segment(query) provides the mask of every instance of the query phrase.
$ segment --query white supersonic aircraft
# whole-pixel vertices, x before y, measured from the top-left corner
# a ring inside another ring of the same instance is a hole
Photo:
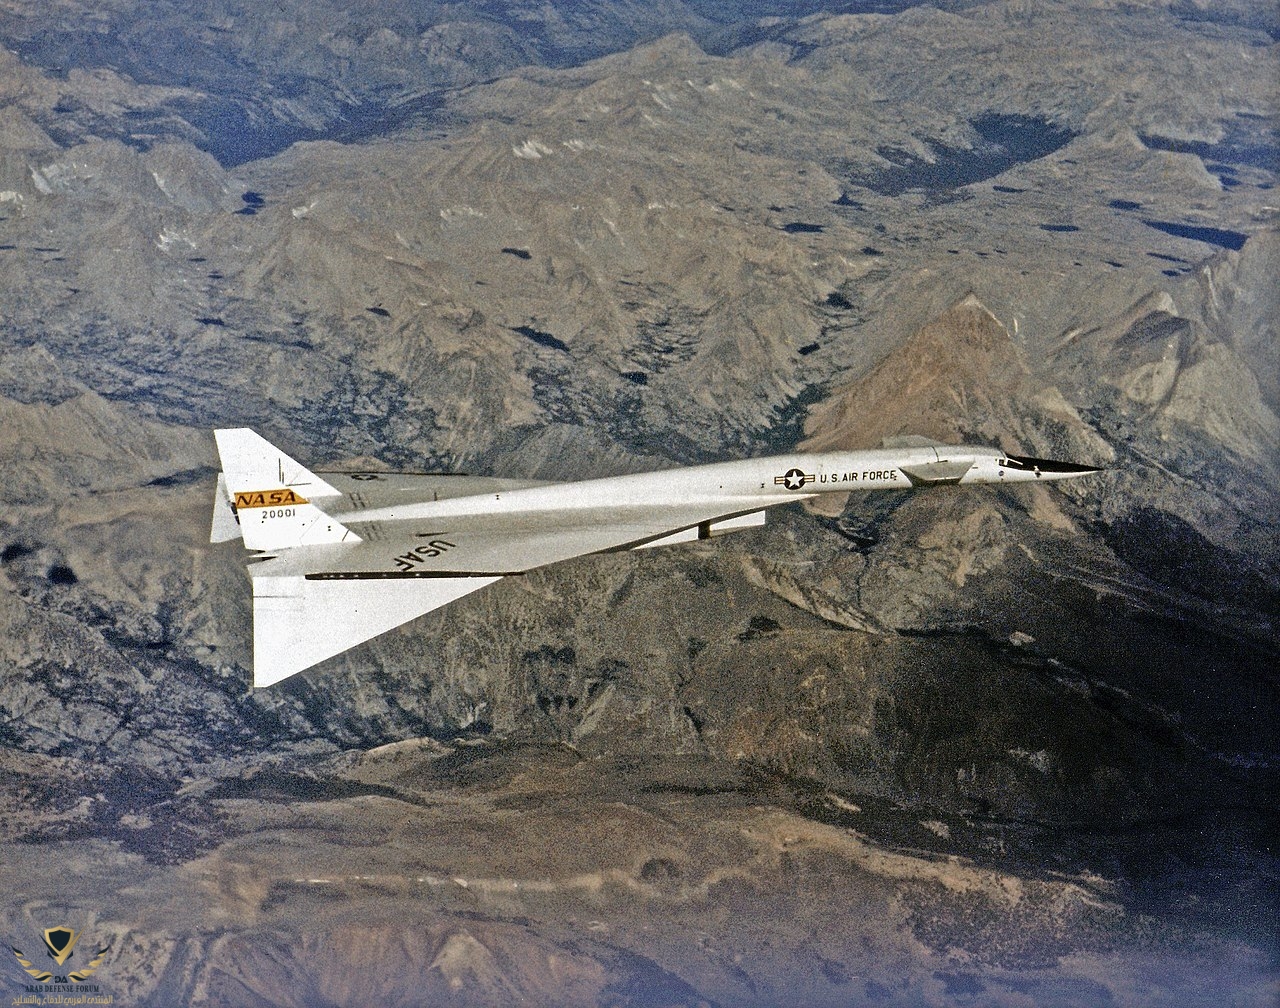
[[[215,430],[222,468],[214,505],[211,542],[240,538],[256,554],[249,561],[254,603],[254,686],[270,685],[502,578],[589,553],[666,545],[764,524],[766,509],[825,493],[1060,480],[1096,473],[1096,467],[1010,455],[989,447],[940,445],[917,437],[889,439],[882,449],[774,456],[565,483],[549,483],[454,475],[310,471],[248,428]]]

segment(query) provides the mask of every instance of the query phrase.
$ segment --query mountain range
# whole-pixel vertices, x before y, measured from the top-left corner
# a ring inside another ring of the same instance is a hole
[[[62,924],[113,950],[94,978],[122,1004],[1075,1004],[1269,1001],[1276,985],[1276,551],[1280,378],[1276,326],[1276,17],[1258,5],[1072,0],[863,5],[650,4],[16,3],[0,11],[0,460],[0,741],[5,943],[20,949]],[[250,600],[239,546],[206,544],[216,467],[210,428],[245,425],[311,464],[573,479],[787,450],[872,447],[904,433],[1104,466],[1101,475],[1057,487],[850,497],[711,543],[581,559],[496,585],[268,691],[249,692]]]

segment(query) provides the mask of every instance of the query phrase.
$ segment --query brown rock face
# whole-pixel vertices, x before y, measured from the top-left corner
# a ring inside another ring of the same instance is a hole
[[[93,978],[122,1005],[598,1004],[611,1005],[1270,1003],[1276,982],[1277,633],[1278,401],[1273,13],[1257,4],[945,2],[872,15],[700,3],[368,4],[315,0],[250,5],[12,0],[0,6],[0,898],[0,944],[38,948],[44,927],[83,928],[82,949],[112,948]],[[250,600],[238,544],[206,544],[216,465],[209,428],[244,424],[304,461],[567,480],[806,447],[862,447],[910,433],[1105,466],[1105,473],[1063,486],[866,495],[709,543],[581,559],[500,583],[268,691],[249,692]]]
[[[866,374],[839,389],[809,413],[803,445],[808,451],[873,446],[888,436],[916,433],[948,444],[975,438],[984,430],[1009,431],[1011,417],[1022,414],[1019,399],[1027,393],[1030,373],[1022,351],[1003,324],[971,293],[902,343]]]

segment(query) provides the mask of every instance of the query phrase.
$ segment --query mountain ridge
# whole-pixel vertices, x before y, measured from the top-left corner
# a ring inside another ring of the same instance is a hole
[[[953,1001],[1265,1000],[1274,983],[1275,614],[1277,609],[1274,132],[1270,21],[1247,5],[948,3],[901,12],[714,23],[706,5],[664,8],[637,36],[598,60],[569,58],[586,21],[564,27],[564,66],[509,66],[551,52],[558,8],[520,8],[544,33],[518,41],[491,17],[480,34],[390,5],[352,10],[334,2],[276,30],[270,7],[245,31],[234,8],[112,7],[31,33],[50,8],[11,3],[0,19],[0,281],[7,305],[0,344],[0,713],[6,941],[29,942],[55,920],[114,938],[102,986],[136,1003],[405,999],[421,986],[463,1005],[503,992],[537,1003]],[[252,426],[300,461],[564,480],[919,433],[1104,466],[1104,473],[1064,486],[854,496],[824,510],[784,509],[763,528],[665,550],[587,557],[500,583],[268,691],[250,692],[251,602],[238,543],[207,544],[218,426]],[[336,12],[332,36],[297,39],[315,12]]]

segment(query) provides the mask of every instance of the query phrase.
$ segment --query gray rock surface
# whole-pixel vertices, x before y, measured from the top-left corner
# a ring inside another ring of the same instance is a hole
[[[42,928],[69,922],[115,950],[96,976],[121,1004],[732,1004],[1197,1002],[1221,995],[1261,1005],[1274,993],[1278,384],[1275,17],[1250,5],[949,3],[856,14],[622,4],[350,10],[340,5],[112,5],[13,4],[0,13],[0,576],[0,744],[5,942],[38,944]],[[861,448],[907,432],[1104,465],[1106,473],[1061,488],[855,497],[713,543],[589,558],[503,582],[270,690],[249,694],[249,598],[238,545],[205,545],[216,465],[209,428],[243,423],[305,460],[569,479],[808,446]]]

